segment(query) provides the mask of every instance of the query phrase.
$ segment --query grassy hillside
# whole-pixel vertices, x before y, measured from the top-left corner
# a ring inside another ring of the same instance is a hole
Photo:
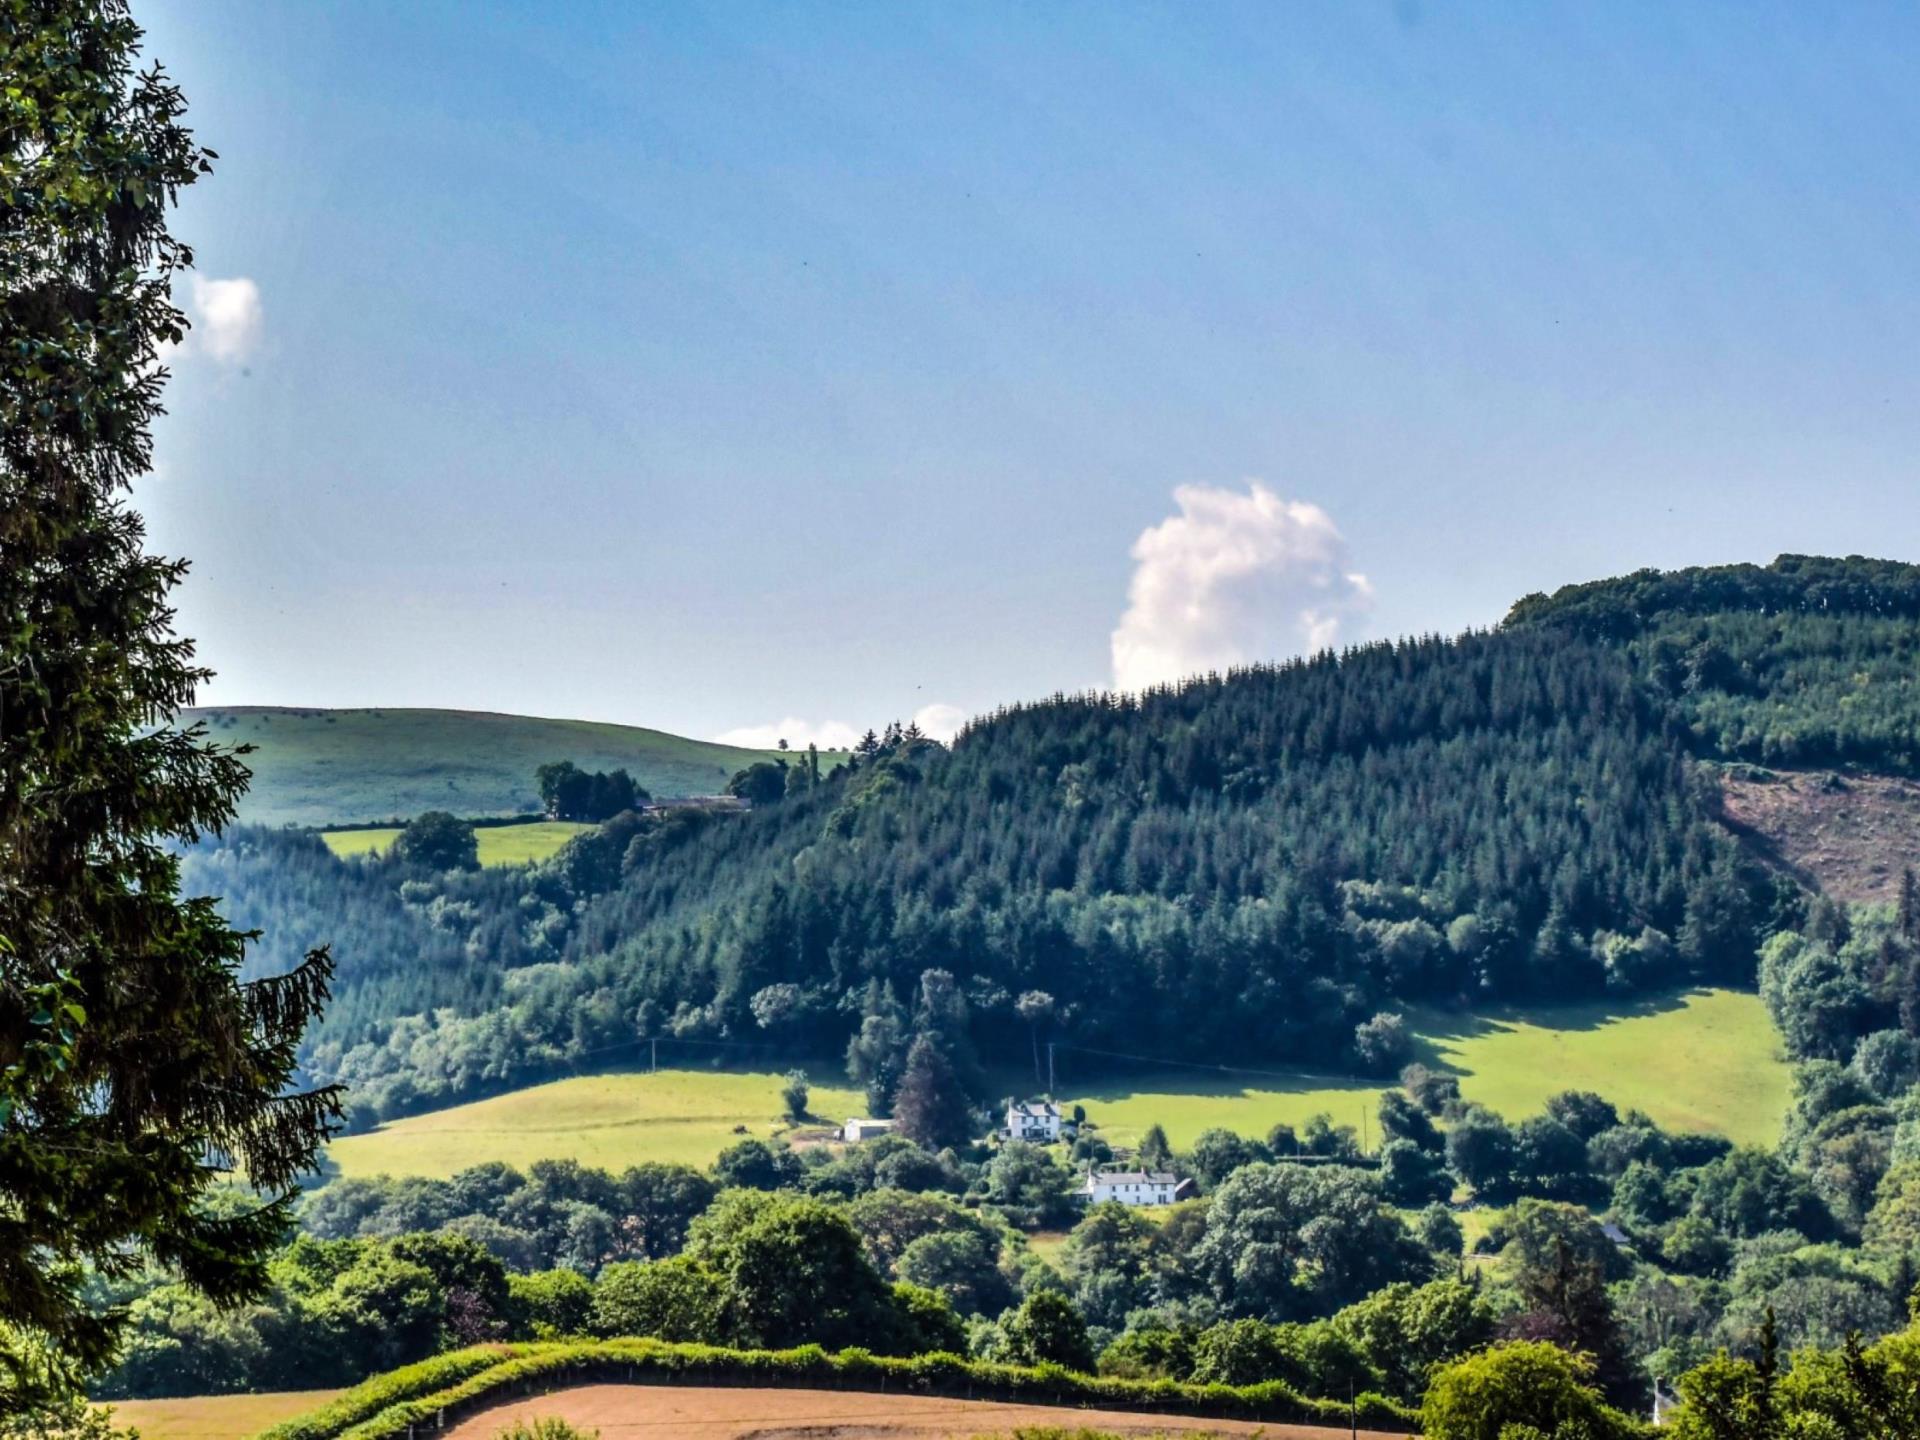
[[[781,1125],[780,1074],[665,1069],[656,1074],[615,1074],[573,1078],[390,1123],[374,1133],[335,1140],[328,1153],[342,1175],[389,1174],[445,1178],[471,1165],[495,1159],[523,1168],[538,1159],[565,1158],[616,1171],[643,1161],[675,1162],[704,1167],[739,1138],[736,1127],[765,1140]],[[824,1073],[817,1075],[809,1109],[830,1124],[866,1112],[866,1103],[860,1092],[825,1082],[838,1078]]]
[[[256,746],[247,761],[255,778],[239,809],[243,822],[318,826],[408,817],[436,808],[474,817],[537,811],[534,771],[540,764],[567,759],[587,770],[627,769],[644,789],[659,797],[716,793],[734,771],[766,756],[758,752],[622,725],[453,710],[419,709],[326,710],[274,707],[189,709],[181,718],[204,720],[217,741]]]
[[[1460,1074],[1463,1093],[1516,1119],[1539,1110],[1548,1094],[1567,1088],[1595,1089],[1623,1110],[1641,1108],[1665,1127],[1722,1133],[1741,1143],[1773,1143],[1787,1105],[1787,1074],[1771,1024],[1757,996],[1704,990],[1625,1008],[1578,1004],[1465,1018],[1437,1013],[1421,1017],[1420,1050],[1427,1061]],[[569,1079],[390,1123],[374,1133],[337,1140],[329,1152],[340,1173],[446,1176],[483,1161],[502,1159],[521,1168],[535,1160],[568,1158],[613,1171],[645,1161],[675,1161],[703,1167],[736,1138],[736,1124],[764,1139],[777,1127],[779,1076],[665,1069],[658,1074],[616,1074]],[[1061,1085],[1065,1103],[1083,1103],[1110,1142],[1128,1146],[1157,1121],[1180,1148],[1214,1125],[1259,1138],[1278,1122],[1299,1125],[1317,1112],[1358,1128],[1364,1119],[1377,1143],[1377,1084],[1310,1071],[1284,1081],[1172,1071],[1145,1080]],[[816,1077],[811,1109],[829,1122],[866,1111],[863,1097],[823,1070]],[[1023,1076],[1008,1073],[1000,1086],[1018,1088]]]
[[[523,864],[548,858],[575,835],[594,827],[583,823],[559,821],[534,821],[521,824],[478,827],[476,834],[479,862],[484,866]],[[322,832],[321,838],[333,853],[342,857],[383,851],[401,833],[397,827]]]

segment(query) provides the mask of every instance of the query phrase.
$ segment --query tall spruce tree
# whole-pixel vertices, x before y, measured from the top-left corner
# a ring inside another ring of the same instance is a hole
[[[971,1122],[966,1097],[956,1073],[944,1050],[924,1033],[913,1040],[892,1108],[898,1132],[931,1151],[966,1142]]]
[[[166,229],[167,211],[211,160],[181,123],[184,99],[158,68],[139,69],[140,32],[121,0],[0,0],[0,266],[4,271],[4,333],[0,335],[0,1414],[18,1416],[55,1403],[112,1356],[120,1317],[90,1311],[81,1294],[86,1268],[111,1278],[156,1261],[222,1303],[261,1291],[266,1257],[285,1232],[291,1191],[339,1113],[333,1090],[290,1093],[297,1040],[326,997],[331,964],[323,951],[282,977],[243,985],[238,974],[248,936],[228,926],[209,899],[177,899],[177,863],[166,847],[228,822],[248,776],[240,760],[170,722],[207,675],[172,628],[168,597],[185,564],[150,555],[126,492],[150,464],[150,425],[160,410],[164,350],[185,335],[170,285],[192,256]],[[204,1203],[226,1170],[243,1175],[261,1199],[238,1213]]]

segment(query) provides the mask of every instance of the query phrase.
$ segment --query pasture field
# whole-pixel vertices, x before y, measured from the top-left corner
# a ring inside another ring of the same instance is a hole
[[[735,771],[776,753],[726,746],[635,726],[443,709],[316,709],[296,707],[203,707],[181,711],[181,722],[204,721],[214,742],[255,746],[245,760],[254,777],[237,810],[243,823],[314,826],[409,818],[435,808],[466,816],[514,815],[538,810],[535,772],[541,764],[568,759],[585,770],[628,769],[639,785],[658,798],[717,793]],[[840,763],[840,755],[822,755],[823,767]]]
[[[1538,1111],[1551,1093],[1572,1087],[1595,1090],[1623,1109],[1639,1108],[1670,1129],[1721,1133],[1740,1143],[1773,1144],[1788,1103],[1789,1073],[1769,1018],[1756,995],[1726,991],[1692,991],[1622,1007],[1588,1004],[1471,1015],[1425,1012],[1413,1016],[1421,1059],[1459,1075],[1464,1095],[1516,1120]],[[778,1074],[680,1069],[571,1078],[391,1123],[369,1134],[335,1140],[328,1151],[340,1173],[446,1176],[483,1161],[500,1160],[522,1167],[541,1158],[569,1158],[615,1171],[650,1159],[706,1166],[736,1138],[735,1125],[764,1140],[783,1130]],[[1131,1079],[1076,1080],[1062,1048],[1063,1105],[1083,1104],[1103,1137],[1116,1146],[1134,1145],[1149,1124],[1160,1123],[1176,1148],[1189,1147],[1203,1130],[1217,1125],[1259,1139],[1280,1121],[1299,1126],[1317,1112],[1364,1131],[1370,1149],[1377,1145],[1380,1083],[1314,1072],[1250,1076],[1168,1068]],[[829,1064],[814,1066],[811,1111],[829,1123],[866,1112],[864,1098]],[[1024,1072],[1001,1072],[996,1082],[1003,1091],[1023,1089]]]
[[[480,862],[484,867],[524,864],[548,858],[576,834],[593,827],[584,823],[560,821],[532,821],[521,824],[477,827],[475,831]],[[401,832],[395,827],[321,832],[321,838],[335,854],[343,857],[384,851]]]
[[[1777,1034],[1758,996],[1723,989],[1679,993],[1634,1004],[1595,1003],[1468,1014],[1424,1010],[1411,1015],[1419,1059],[1459,1075],[1463,1096],[1517,1120],[1541,1110],[1548,1095],[1567,1089],[1595,1090],[1624,1110],[1638,1108],[1669,1129],[1723,1134],[1741,1144],[1771,1144],[1776,1140],[1789,1100],[1790,1077]],[[1082,1103],[1109,1143],[1131,1146],[1151,1123],[1162,1124],[1175,1148],[1187,1147],[1205,1129],[1216,1126],[1259,1138],[1280,1121],[1297,1126],[1316,1113],[1367,1132],[1370,1147],[1378,1144],[1379,1083],[1314,1073],[1273,1077],[1168,1069],[1137,1080],[1063,1084],[1067,1104]]]
[[[327,1153],[341,1175],[415,1175],[444,1178],[473,1165],[498,1159],[522,1169],[539,1159],[568,1159],[615,1171],[650,1160],[706,1167],[727,1147],[745,1137],[734,1133],[737,1125],[763,1141],[786,1128],[780,1095],[784,1076],[775,1073],[664,1069],[657,1073],[607,1074],[566,1079],[390,1123],[371,1133],[334,1140]],[[867,1112],[864,1095],[823,1070],[813,1076],[810,1111],[831,1125]]]
[[[1760,999],[1753,993],[1699,989],[1628,1005],[1597,1003],[1497,1011],[1468,1017],[1426,1013],[1412,1016],[1426,1062],[1459,1073],[1463,1095],[1514,1119],[1539,1111],[1548,1095],[1567,1089],[1593,1089],[1624,1110],[1640,1109],[1669,1130],[1719,1133],[1741,1144],[1774,1145],[1790,1100],[1791,1077],[1778,1034]]]
[[[143,1440],[242,1440],[286,1419],[321,1407],[342,1392],[331,1390],[238,1394],[151,1400],[110,1401],[117,1429],[136,1428]]]

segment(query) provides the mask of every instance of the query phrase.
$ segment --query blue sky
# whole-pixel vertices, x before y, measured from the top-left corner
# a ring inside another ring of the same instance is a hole
[[[220,676],[203,698],[226,703],[434,704],[623,720],[708,736],[746,727],[876,723],[935,704],[963,709],[1334,641],[1491,623],[1521,593],[1636,567],[1768,558],[1785,549],[1920,558],[1920,185],[1920,19],[1894,7],[1658,5],[484,4],[143,0],[135,7],[221,161],[178,216],[210,284],[198,335],[177,359],[155,477],[137,493],[159,547],[194,558],[180,617]]]

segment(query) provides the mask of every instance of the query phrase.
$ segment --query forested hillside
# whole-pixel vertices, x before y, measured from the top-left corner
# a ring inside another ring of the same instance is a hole
[[[1557,629],[1620,646],[1640,678],[1680,714],[1703,754],[1780,766],[1853,764],[1905,774],[1920,773],[1920,567],[1888,561],[1783,555],[1769,566],[1737,565],[1667,572],[1647,571],[1522,599],[1506,619],[1507,629]]]
[[[817,782],[796,765],[782,799],[742,816],[621,817],[538,868],[437,874],[394,860],[340,860],[307,838],[242,831],[196,852],[188,880],[273,937],[254,963],[268,972],[329,937],[340,962],[338,995],[309,1045],[312,1070],[352,1084],[366,1114],[392,1114],[538,1077],[658,1034],[816,1057],[848,1052],[851,1072],[883,1106],[913,1034],[934,1027],[988,1050],[1027,1046],[1037,1034],[1162,1056],[1286,1060],[1390,1071],[1404,1055],[1390,1015],[1404,1003],[1626,993],[1699,980],[1751,982],[1758,944],[1802,919],[1803,897],[1790,880],[1754,862],[1717,819],[1712,782],[1696,758],[1785,752],[1909,763],[1916,726],[1910,673],[1920,594],[1911,566],[1785,559],[1771,566],[1631,577],[1523,601],[1498,632],[1377,644],[1134,696],[1084,695],[1013,707],[974,723],[951,748],[900,732]]]

